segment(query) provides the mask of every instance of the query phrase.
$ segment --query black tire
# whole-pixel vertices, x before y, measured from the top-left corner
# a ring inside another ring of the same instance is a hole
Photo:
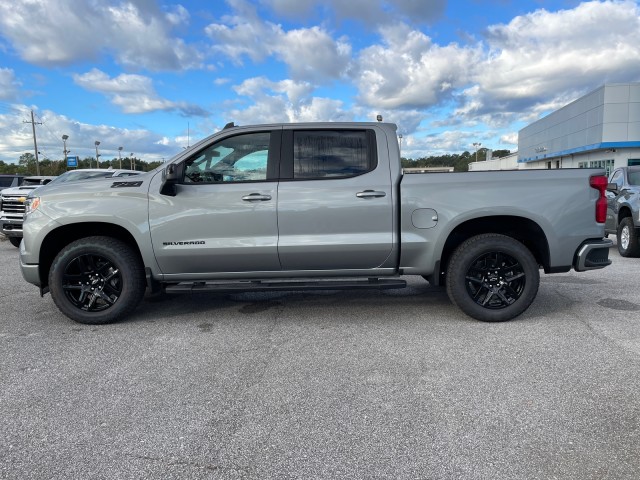
[[[144,295],[146,284],[143,266],[136,252],[124,242],[113,238],[96,236],[78,240],[70,244],[61,251],[54,260],[49,273],[49,287],[53,300],[61,312],[76,322],[94,325],[112,323],[131,313],[137,306]]]
[[[23,237],[8,237],[11,244],[15,247],[19,248],[22,238]]]
[[[538,291],[540,278],[539,267],[532,253],[520,242],[510,237],[497,234],[482,234],[468,239],[456,249],[449,263],[446,278],[447,292],[451,301],[467,315],[478,320],[488,322],[498,322],[510,320],[524,312],[533,301]]]
[[[637,233],[631,217],[625,217],[618,226],[617,233],[617,247],[621,256],[626,257],[636,257],[640,256],[640,246]]]

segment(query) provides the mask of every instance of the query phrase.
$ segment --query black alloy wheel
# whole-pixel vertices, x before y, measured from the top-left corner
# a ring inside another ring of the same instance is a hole
[[[98,312],[107,309],[116,303],[122,294],[123,281],[121,272],[113,262],[106,258],[99,255],[89,253],[80,255],[67,263],[64,271],[62,288],[69,302],[79,309],[88,312]]]
[[[539,267],[532,253],[518,240],[504,235],[496,234],[482,234],[468,239],[456,249],[450,260],[446,277],[447,291],[452,302],[468,315],[478,320],[490,322],[506,321],[514,318],[526,310],[534,300],[539,287]]]
[[[472,262],[465,276],[466,280],[465,284],[467,292],[477,304],[490,309],[501,309],[511,305],[520,298],[526,285],[526,277],[523,266],[514,257],[502,252],[490,252],[481,255]]]
[[[104,324],[117,321],[134,310],[144,295],[146,284],[144,269],[139,256],[128,244],[110,237],[88,237],[73,242],[64,248],[55,258],[49,273],[49,286],[53,300],[60,310],[68,317],[80,323],[89,324]]]

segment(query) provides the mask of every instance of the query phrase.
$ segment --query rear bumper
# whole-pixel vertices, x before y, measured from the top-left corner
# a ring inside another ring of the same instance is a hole
[[[580,272],[589,270],[600,269],[605,267],[611,264],[611,260],[608,257],[610,248],[614,243],[608,239],[602,239],[600,240],[589,240],[584,242],[576,251],[574,258],[573,266],[575,270]]]

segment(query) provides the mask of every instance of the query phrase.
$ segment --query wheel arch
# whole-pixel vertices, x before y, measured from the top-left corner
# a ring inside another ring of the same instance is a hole
[[[550,254],[548,240],[542,228],[533,220],[523,217],[507,215],[491,216],[480,217],[468,220],[455,227],[450,233],[445,242],[440,259],[440,272],[446,272],[451,256],[458,246],[471,237],[482,234],[493,233],[509,236],[521,242],[531,251],[538,264],[542,266],[546,273],[550,268]]]
[[[617,219],[617,224],[619,225],[622,221],[624,218],[629,217],[633,218],[631,207],[627,205],[625,205],[620,207],[618,212]]]
[[[39,273],[42,289],[48,288],[48,282],[49,272],[54,259],[61,250],[67,245],[82,238],[97,236],[103,236],[117,239],[129,245],[139,258],[142,265],[144,265],[144,260],[141,254],[140,249],[134,237],[128,230],[121,226],[109,223],[97,222],[87,222],[61,226],[54,230],[47,235],[43,241],[40,249],[39,262]]]

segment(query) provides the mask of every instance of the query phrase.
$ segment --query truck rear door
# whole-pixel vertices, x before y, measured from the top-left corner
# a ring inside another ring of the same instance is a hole
[[[382,266],[389,257],[393,247],[393,197],[390,172],[386,150],[379,154],[375,130],[371,128],[304,128],[292,126],[283,130],[280,178],[278,189],[278,253],[283,270],[329,270],[370,269]]]

